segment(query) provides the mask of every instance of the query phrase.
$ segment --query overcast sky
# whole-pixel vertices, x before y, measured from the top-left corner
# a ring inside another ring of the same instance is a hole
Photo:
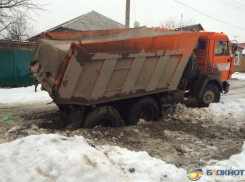
[[[184,18],[195,18],[196,23],[200,23],[203,25],[204,29],[208,31],[223,32],[229,36],[230,40],[234,40],[236,35],[239,42],[245,42],[245,0],[177,0],[180,2],[201,12],[232,25],[225,24],[206,16],[183,5],[178,3],[174,0],[131,0],[131,28],[136,20],[139,21],[141,26],[145,25],[149,27],[156,27],[160,26],[160,21],[165,19],[172,18],[180,19],[182,13]],[[39,12],[39,16],[33,15],[37,22],[34,23],[35,27],[35,33],[39,33],[55,26],[69,20],[93,10],[94,10],[110,18],[123,24],[125,23],[125,12],[126,0],[49,0],[44,1],[50,4],[45,7],[48,11]]]

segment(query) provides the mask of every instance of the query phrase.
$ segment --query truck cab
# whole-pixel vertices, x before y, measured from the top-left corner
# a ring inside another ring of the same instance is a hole
[[[211,35],[204,32],[200,32],[201,36],[200,36],[196,45],[194,49],[194,52],[196,56],[197,64],[197,70],[191,85],[190,87],[189,104],[196,106],[207,106],[213,102],[219,102],[220,98],[220,93],[228,93],[229,89],[229,85],[227,81],[230,79],[233,72],[233,68],[234,60],[231,54],[231,49],[230,42],[227,35],[220,33],[215,33]]]

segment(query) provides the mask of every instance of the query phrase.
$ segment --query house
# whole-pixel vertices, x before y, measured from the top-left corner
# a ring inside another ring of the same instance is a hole
[[[245,43],[239,43],[237,49],[236,54],[235,52],[234,67],[234,72],[245,72],[245,51],[244,53],[245,49]]]
[[[85,14],[68,21],[54,27],[50,29],[45,31],[46,32],[53,32],[76,31],[86,31],[99,30],[116,29],[125,28],[125,26],[124,25],[109,18],[95,11],[91,11],[91,12]],[[29,38],[28,37],[28,41],[35,42],[38,40],[41,34],[41,33]]]
[[[239,43],[238,45],[244,48],[242,55],[245,56],[245,43]]]

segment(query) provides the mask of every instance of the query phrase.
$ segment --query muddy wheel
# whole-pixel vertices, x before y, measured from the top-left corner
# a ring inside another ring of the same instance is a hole
[[[61,112],[70,113],[71,111],[70,106],[69,105],[61,104],[56,104],[59,109]]]
[[[206,86],[206,87],[199,102],[199,107],[207,107],[212,103],[216,103],[220,101],[220,91],[216,84],[210,83]]]
[[[82,125],[85,128],[92,128],[96,126],[109,127],[119,127],[123,125],[123,121],[120,115],[116,109],[110,106],[101,106],[90,111],[85,118],[85,119]]]
[[[142,98],[136,101],[132,104],[131,103],[131,107],[128,108],[128,111],[126,119],[127,123],[134,125],[138,122],[140,118],[145,120],[148,121],[156,121],[159,119],[160,113],[160,108],[157,102],[154,98],[150,97],[144,97],[146,98]]]

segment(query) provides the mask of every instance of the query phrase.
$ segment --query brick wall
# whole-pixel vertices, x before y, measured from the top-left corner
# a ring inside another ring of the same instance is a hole
[[[0,41],[0,48],[6,49],[10,49],[25,50],[31,50],[35,51],[35,50],[37,46],[35,43],[31,43],[19,42],[14,42]]]

